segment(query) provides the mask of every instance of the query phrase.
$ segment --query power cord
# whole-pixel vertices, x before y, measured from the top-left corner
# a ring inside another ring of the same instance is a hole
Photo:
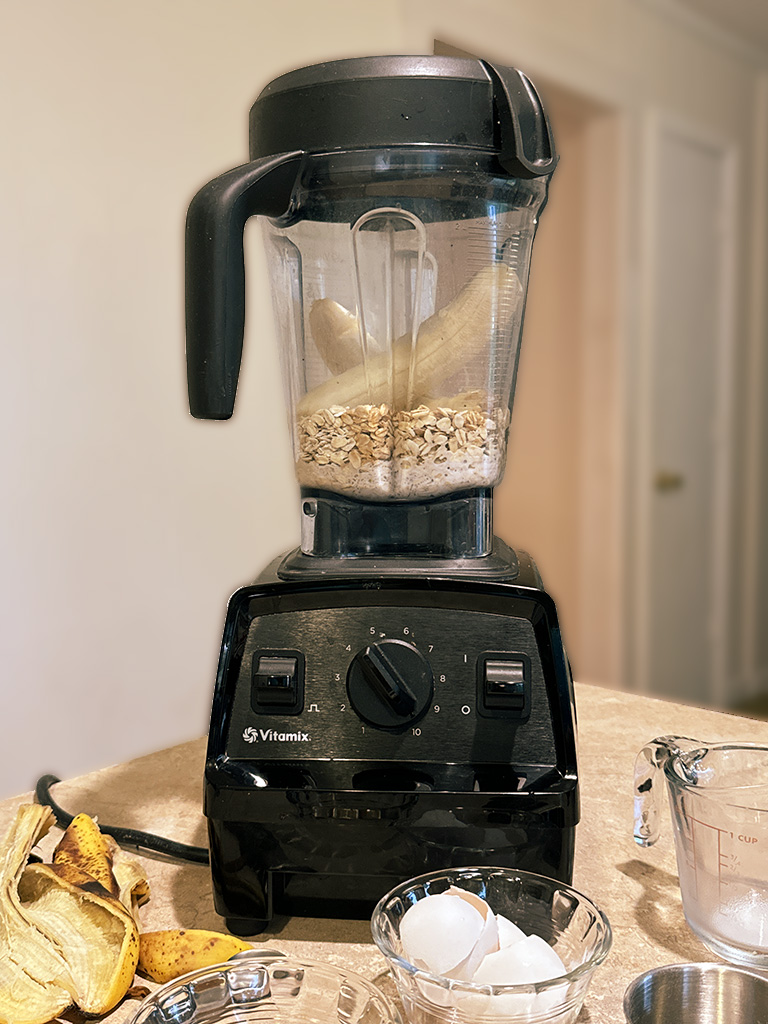
[[[159,853],[174,859],[203,864],[209,863],[209,852],[207,848],[184,844],[142,831],[133,829],[104,825],[99,822],[99,831],[112,837],[119,845]],[[36,799],[40,804],[51,808],[59,826],[66,829],[75,817],[62,808],[54,799],[51,793],[51,787],[62,780],[50,773],[39,778],[35,788]]]

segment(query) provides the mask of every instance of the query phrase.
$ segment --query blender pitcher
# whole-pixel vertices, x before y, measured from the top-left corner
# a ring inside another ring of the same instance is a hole
[[[729,742],[711,743],[675,736],[665,736],[648,743],[638,755],[635,768],[635,841],[644,848],[653,845],[659,837],[663,778],[666,782],[672,816],[678,872],[684,912],[689,926],[708,948],[728,961],[757,968],[768,969],[768,753],[768,748],[757,744]]]
[[[191,412],[201,418],[227,418],[232,414],[242,347],[244,315],[243,226],[250,215],[262,215],[296,473],[302,496],[302,553],[317,556],[430,554],[464,557],[488,555],[493,543],[489,494],[503,474],[532,242],[556,159],[546,116],[532,84],[521,72],[476,60],[441,57],[385,57],[348,59],[291,72],[271,83],[252,106],[250,121],[250,162],[211,181],[191,202],[187,224],[187,358]]]

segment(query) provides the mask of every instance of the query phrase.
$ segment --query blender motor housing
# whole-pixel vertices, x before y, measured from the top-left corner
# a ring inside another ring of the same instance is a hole
[[[378,899],[401,880],[439,868],[485,864],[525,869],[570,882],[579,809],[572,686],[553,603],[543,590],[534,565],[525,555],[509,553],[513,580],[402,573],[307,579],[280,579],[273,565],[259,582],[238,591],[230,601],[215,695],[205,775],[205,797],[216,908],[234,933],[256,934],[276,915],[369,917]],[[376,672],[384,675],[389,691],[385,702],[378,698]]]

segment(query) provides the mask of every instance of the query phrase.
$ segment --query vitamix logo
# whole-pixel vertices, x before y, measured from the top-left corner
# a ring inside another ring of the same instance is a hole
[[[309,734],[301,731],[291,732],[281,732],[271,729],[257,729],[248,725],[242,735],[243,740],[248,743],[255,743],[260,741],[295,742],[309,742],[310,738]]]

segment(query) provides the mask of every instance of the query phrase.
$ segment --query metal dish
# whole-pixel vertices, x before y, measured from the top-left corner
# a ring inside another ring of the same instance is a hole
[[[670,965],[650,970],[636,978],[627,988],[624,999],[624,1013],[629,1024],[764,1024],[768,1024],[768,978],[748,970],[717,963],[688,963]]]

